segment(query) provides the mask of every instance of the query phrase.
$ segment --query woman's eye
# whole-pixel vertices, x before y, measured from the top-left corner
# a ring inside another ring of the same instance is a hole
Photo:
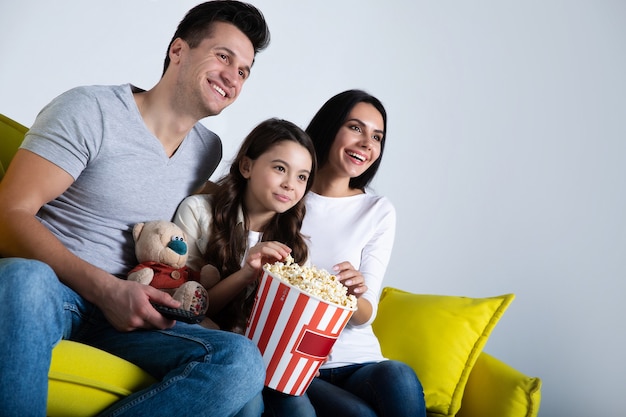
[[[357,132],[361,132],[361,128],[360,127],[355,125],[356,126],[351,126],[351,129]]]
[[[375,135],[372,137],[375,141],[380,142],[382,141],[382,137],[378,135]]]
[[[299,175],[298,177],[300,181],[307,182],[308,178],[306,175]]]
[[[276,166],[275,169],[281,172],[285,172],[285,168],[282,166]]]

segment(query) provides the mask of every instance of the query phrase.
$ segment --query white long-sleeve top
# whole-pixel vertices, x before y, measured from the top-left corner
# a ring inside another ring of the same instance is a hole
[[[374,334],[371,325],[376,316],[383,279],[390,258],[395,236],[396,218],[395,208],[387,198],[366,193],[348,197],[332,198],[309,192],[306,197],[306,214],[303,222],[302,233],[309,238],[309,259],[311,264],[333,273],[333,266],[344,261],[349,261],[364,277],[368,290],[361,296],[372,304],[373,310],[372,316],[368,322],[357,326],[349,323],[333,346],[330,358],[321,368],[331,368],[350,364],[384,360],[378,340]]]
[[[205,258],[207,245],[210,238],[209,229],[212,219],[212,196],[205,194],[199,194],[190,196],[184,199],[179,206],[174,217],[174,221],[186,234],[188,239],[189,253],[187,261],[187,266],[198,271],[206,264]],[[240,262],[243,262],[249,248],[257,244],[261,239],[262,233],[254,231],[248,231],[248,244],[245,253]],[[240,209],[239,215],[238,224],[243,224],[243,213]]]

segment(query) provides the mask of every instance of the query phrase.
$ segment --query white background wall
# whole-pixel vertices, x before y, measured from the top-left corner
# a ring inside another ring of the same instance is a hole
[[[415,292],[481,297],[513,292],[517,297],[491,336],[485,350],[526,373],[544,378],[541,417],[623,414],[625,324],[626,222],[626,2],[618,0],[436,1],[322,1],[252,0],[265,14],[274,38],[268,50],[260,54],[241,99],[220,116],[204,121],[224,139],[227,160],[248,131],[261,120],[273,116],[283,117],[305,126],[319,106],[330,96],[349,88],[364,88],[382,99],[389,112],[388,147],[374,191],[387,195],[396,204],[399,222],[396,244],[386,283]],[[180,19],[197,1],[135,0],[84,1],[0,0],[0,112],[29,125],[41,107],[55,96],[76,85],[132,83],[148,89],[159,79],[166,47]]]

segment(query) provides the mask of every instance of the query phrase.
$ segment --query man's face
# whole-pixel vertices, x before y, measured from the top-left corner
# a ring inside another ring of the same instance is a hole
[[[250,74],[250,70],[254,60],[254,48],[247,36],[232,24],[217,21],[213,26],[211,36],[204,39],[196,48],[190,48],[185,41],[178,39],[173,43],[170,54],[174,53],[179,59],[179,72],[177,82],[177,105],[182,106],[192,112],[198,112],[197,116],[201,118],[218,114],[239,96],[244,83]]]

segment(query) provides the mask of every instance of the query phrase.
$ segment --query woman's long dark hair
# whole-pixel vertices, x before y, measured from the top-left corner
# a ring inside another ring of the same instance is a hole
[[[247,245],[247,237],[249,229],[245,207],[243,203],[247,182],[240,172],[240,164],[245,157],[255,160],[278,144],[285,141],[293,141],[305,147],[311,155],[312,167],[306,187],[306,193],[311,189],[317,166],[314,146],[309,136],[300,128],[291,122],[273,118],[265,121],[256,126],[244,140],[237,155],[231,164],[229,173],[217,182],[218,188],[213,196],[212,217],[206,260],[218,269],[223,279],[240,269]],[[302,199],[290,209],[283,213],[277,213],[262,229],[262,241],[279,241],[290,247],[295,262],[303,263],[307,260],[308,250],[305,240],[300,230],[305,213],[304,201]],[[230,330],[245,328],[245,323],[250,313],[254,299],[254,291],[247,298],[245,290],[212,319],[223,329]],[[244,225],[238,224],[240,207],[244,212]]]
[[[387,113],[382,103],[375,97],[362,90],[354,89],[342,92],[329,99],[317,112],[306,129],[306,133],[310,136],[314,143],[318,160],[318,167],[322,168],[328,161],[329,152],[337,134],[345,122],[349,114],[357,104],[363,102],[371,104],[379,111],[383,119],[383,135],[380,145],[380,156],[365,172],[358,177],[351,178],[349,184],[351,188],[364,190],[374,177],[380,165],[384,151],[387,128]]]

